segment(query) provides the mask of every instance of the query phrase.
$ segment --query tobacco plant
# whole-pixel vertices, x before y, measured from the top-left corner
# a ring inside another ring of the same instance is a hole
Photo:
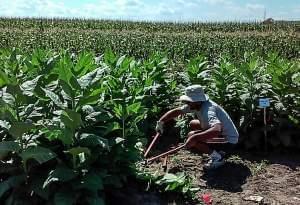
[[[17,50],[10,51],[2,50],[0,57],[1,66],[5,69],[1,70],[1,106],[0,110],[1,114],[0,152],[2,161],[1,170],[0,198],[2,203],[11,204],[19,203],[20,201],[40,203],[61,204],[105,204],[104,190],[108,187],[120,187],[125,182],[128,175],[134,174],[134,162],[140,159],[140,149],[145,135],[140,129],[150,111],[146,102],[151,100],[152,90],[164,81],[166,61],[162,58],[157,57],[152,65],[147,62],[138,62],[131,58],[124,56],[119,57],[110,52],[98,57],[91,53],[84,52],[77,55],[64,51],[57,53],[51,51],[37,50],[31,55],[23,55]],[[159,95],[167,100],[164,92],[155,94],[157,100]],[[147,75],[143,79],[139,79],[143,74]],[[161,70],[161,74],[157,75],[157,70]],[[144,80],[149,81],[145,86]]]

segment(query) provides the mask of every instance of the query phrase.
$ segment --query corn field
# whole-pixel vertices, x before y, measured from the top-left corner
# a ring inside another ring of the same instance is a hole
[[[166,53],[170,59],[181,63],[185,60],[196,56],[200,53],[207,55],[211,61],[221,54],[229,54],[237,59],[241,58],[246,51],[256,51],[261,55],[265,55],[270,52],[276,52],[287,58],[299,58],[300,43],[299,38],[299,23],[278,23],[270,25],[266,25],[259,23],[189,23],[165,23],[110,21],[84,20],[76,19],[72,20],[62,19],[12,19],[2,18],[0,21],[1,28],[0,33],[0,44],[1,48],[14,47],[27,51],[31,51],[36,48],[53,49],[57,50],[66,49],[76,52],[87,50],[91,50],[97,53],[102,53],[105,49],[109,48],[120,54],[125,54],[139,58],[146,58],[157,51]]]

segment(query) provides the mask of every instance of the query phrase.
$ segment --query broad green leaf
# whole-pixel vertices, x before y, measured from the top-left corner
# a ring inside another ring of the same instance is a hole
[[[82,107],[82,111],[86,114],[91,114],[95,112],[95,109],[90,105],[83,105]]]
[[[109,49],[105,51],[104,55],[104,59],[105,63],[110,64],[108,65],[113,65],[116,61],[117,56],[116,58],[116,56],[111,49]]]
[[[17,61],[17,49],[15,48],[13,48],[10,54],[9,59],[10,62],[13,63]]]
[[[47,75],[48,74],[53,70],[51,69],[54,69],[58,60],[59,56],[60,55],[56,55],[54,56],[53,56],[49,58],[48,59],[45,65],[44,65],[45,67],[42,71],[42,73]]]
[[[25,102],[26,104],[26,99],[22,92],[22,91],[19,84],[15,85],[8,85],[6,91],[8,93],[9,93],[14,96],[16,102],[20,104],[20,103]]]
[[[46,84],[45,88],[53,92],[55,92],[59,93],[60,90],[59,79],[55,79],[57,80],[53,79],[52,81]],[[53,77],[55,78],[55,76]]]
[[[166,173],[161,180],[158,181],[163,182],[167,181],[165,182],[171,182],[176,181],[177,177],[175,174],[167,173]]]
[[[62,135],[62,130],[55,127],[51,127],[49,128],[43,128],[40,130],[42,134],[43,133],[46,136],[48,140],[53,141],[51,140],[55,140],[59,138],[59,135]]]
[[[87,160],[87,154],[86,154],[82,152],[83,153],[78,154],[79,162],[81,164],[85,163]]]
[[[110,123],[106,126],[105,131],[101,134],[104,136],[112,132],[113,131],[121,129],[119,124],[116,122],[112,122]]]
[[[79,160],[79,164],[84,163],[86,160],[86,155],[90,156],[91,154],[91,152],[89,148],[85,147],[75,147],[70,149],[64,152],[66,153],[70,153],[72,156],[73,167],[77,167],[78,166],[77,161],[77,157]]]
[[[49,185],[53,182],[66,182],[71,180],[78,176],[78,173],[75,173],[77,172],[67,167],[63,166],[59,166],[54,170],[50,171],[49,175],[45,181],[43,185],[43,188],[47,187]]]
[[[34,110],[35,106],[34,104],[29,104],[29,105],[25,107],[21,113],[19,115],[22,117],[27,118],[28,115]]]
[[[64,55],[61,59],[58,64],[58,68],[57,68],[59,75],[59,79],[66,81],[64,82],[69,82],[70,78],[71,80],[72,75],[73,75],[71,71],[71,69],[72,65],[73,67],[72,62],[69,56],[68,55]]]
[[[119,118],[121,118],[123,113],[122,105],[121,104],[117,104],[119,105],[114,106],[114,109],[113,107],[115,115]]]
[[[127,107],[127,111],[129,115],[133,113],[135,113],[136,114],[140,108],[141,107],[141,103],[139,102],[137,103],[132,104]]]
[[[0,143],[0,152],[7,152],[12,151],[17,152],[21,149],[19,143],[12,141],[3,141],[1,142]]]
[[[75,92],[69,84],[63,80],[60,80],[59,83],[62,87],[63,91],[68,95],[68,97],[72,98],[71,99],[75,97]]]
[[[57,139],[59,139],[66,145],[71,145],[73,142],[75,133],[73,129],[65,128],[63,131],[63,135],[58,135],[59,138]]]
[[[4,120],[0,120],[0,128],[7,129],[5,130],[9,130],[10,126],[10,123]]]
[[[60,192],[56,192],[55,196],[54,197],[54,204],[57,205],[73,205],[76,199],[74,196],[74,192],[73,194],[71,190],[67,190],[69,191]]]
[[[122,56],[117,60],[116,67],[120,67],[124,60],[125,60],[126,56],[127,55],[124,55]]]
[[[35,104],[30,104],[24,108],[24,110],[20,113],[20,117],[21,116],[27,119],[31,119],[35,118],[35,121],[38,116],[40,118],[43,117],[43,113],[39,112],[41,111],[45,108],[41,107],[39,107]]]
[[[172,191],[181,186],[181,184],[174,182],[169,182],[172,184],[168,184],[166,188],[164,189],[167,191]]]
[[[93,71],[92,71],[86,74],[79,79],[78,82],[80,85],[82,89],[86,89],[90,84],[91,86],[92,81],[96,76],[97,75],[97,71],[95,70]]]
[[[0,88],[5,86],[10,83],[9,76],[8,78],[7,74],[2,71],[0,71]]]
[[[87,90],[83,92],[84,97],[98,96],[96,97],[100,98],[101,93],[103,96],[104,89],[100,87],[99,89],[99,85],[95,85],[97,86],[92,86],[91,89]]]
[[[10,107],[10,106],[5,103],[0,99],[0,119],[5,120],[12,122],[16,122],[17,120],[17,114],[15,110]]]
[[[63,111],[60,117],[61,121],[65,124],[65,126],[73,130],[74,130],[80,127],[83,123],[81,119],[81,115],[73,110],[67,109]]]
[[[52,74],[47,74],[45,77],[44,75],[45,79],[43,79],[43,84],[46,85],[50,84],[51,83],[56,82],[54,83],[58,82],[59,76],[59,75],[55,73],[50,73]]]
[[[93,134],[84,133],[80,135],[80,139],[79,142],[81,146],[91,147],[100,146],[103,148],[108,149],[109,147],[108,140],[104,138]]]
[[[0,185],[0,198],[2,197],[4,193],[12,188],[13,188],[20,185],[21,184],[25,181],[25,175],[19,175],[17,176],[12,176],[10,177],[6,180],[1,182]]]
[[[158,66],[160,66],[164,65],[168,62],[168,58],[167,57],[163,57],[165,58],[162,58],[158,64]]]
[[[88,96],[80,98],[80,99],[77,105],[75,106],[80,106],[88,104],[92,105],[97,104],[100,98],[100,94],[96,95],[90,96]]]
[[[26,81],[25,82],[21,84],[20,89],[22,90],[23,94],[29,96],[33,96],[33,92],[35,88],[36,87],[38,82],[41,77],[41,75],[36,77],[32,80]]]
[[[46,136],[48,140],[52,141],[53,140],[61,140],[65,145],[69,145],[72,144],[74,135],[73,131],[67,128],[63,129],[55,128],[55,127],[53,128],[48,128],[42,129],[42,133]]]
[[[73,89],[77,90],[81,90],[81,87],[77,79],[72,75],[70,79],[70,85],[71,85]]]
[[[80,153],[84,153],[90,155],[91,155],[91,152],[89,148],[85,147],[75,147],[70,149],[68,151],[66,151],[74,156],[76,156],[80,154]]]
[[[94,69],[96,65],[94,63],[94,58],[92,54],[90,53],[81,53],[78,58],[78,60],[74,68],[74,70],[77,76],[81,76],[86,74],[86,72],[90,70],[94,70]]]
[[[58,95],[51,91],[47,89],[42,88],[43,91],[45,92],[46,96],[50,98],[54,104],[63,109],[65,108],[63,107],[65,107],[63,103],[60,99]]]
[[[37,146],[35,147],[29,147],[24,151],[20,154],[21,157],[26,168],[26,166],[27,160],[32,159],[33,159],[40,163],[40,164],[48,161],[56,157],[56,154],[49,149],[43,147]]]
[[[15,97],[10,93],[6,92],[3,92],[1,98],[2,99],[4,103],[6,103],[11,106],[14,106],[14,104],[16,101]]]
[[[9,128],[9,132],[15,139],[19,138],[25,133],[29,131],[34,128],[36,127],[34,125],[30,123],[20,122],[14,122],[13,124],[12,122],[10,129]]]
[[[95,122],[99,121],[97,122],[101,121],[103,122],[108,120],[112,118],[111,117],[109,114],[105,113],[103,111],[101,112],[93,112],[87,115],[85,118],[86,121],[91,121]]]
[[[87,189],[93,192],[97,193],[97,191],[102,190],[104,188],[103,185],[102,176],[99,174],[93,172],[89,172],[82,178],[81,183],[77,188],[82,189]]]
[[[125,141],[125,139],[120,137],[118,137],[115,139],[115,143],[118,144],[124,141]]]
[[[80,85],[82,89],[86,89],[87,88],[101,79],[102,79],[105,69],[103,68],[97,68],[97,69],[90,72],[81,77],[78,81],[78,82]]]

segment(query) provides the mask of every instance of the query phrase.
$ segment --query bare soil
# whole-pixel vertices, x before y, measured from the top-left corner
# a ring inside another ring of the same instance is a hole
[[[146,185],[133,180],[129,180],[127,185],[120,190],[112,190],[108,205],[168,205],[194,205],[203,204],[201,199],[203,194],[210,194],[213,201],[212,205],[253,205],[257,204],[274,205],[296,205],[300,204],[300,153],[291,154],[269,153],[268,155],[244,151],[236,153],[227,158],[225,164],[221,167],[212,171],[204,171],[203,166],[207,158],[207,156],[191,152],[187,150],[182,150],[177,153],[169,156],[167,163],[167,168],[163,167],[163,160],[158,160],[143,166],[144,170],[161,175],[167,173],[172,173],[185,172],[192,180],[194,187],[199,187],[200,189],[196,194],[196,200],[189,199],[179,193],[169,192],[171,193],[160,192],[152,188],[146,191]],[[246,200],[249,196],[260,196],[264,198],[260,203]]]
[[[203,170],[203,166],[206,157],[202,155],[185,150],[181,151],[169,157],[166,170],[162,166],[162,161],[159,160],[146,166],[145,169],[162,174],[165,172],[173,173],[184,172],[189,176],[193,178],[193,182],[196,187],[200,187],[200,191],[195,195],[200,199],[203,193],[210,193],[213,200],[213,204],[223,204],[227,205],[232,204],[243,204],[247,205],[258,204],[257,202],[244,200],[250,196],[262,196],[264,201],[259,204],[263,204],[278,205],[276,204],[293,205],[300,204],[300,155],[296,153],[292,154],[270,154],[266,155],[243,152],[235,154],[228,158],[223,166],[213,171],[207,171]],[[177,199],[170,196],[164,199],[166,202],[160,204],[193,204],[193,202],[187,202],[181,199]]]

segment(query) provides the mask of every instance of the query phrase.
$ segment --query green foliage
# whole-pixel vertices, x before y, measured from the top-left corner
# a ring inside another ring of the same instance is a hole
[[[242,159],[240,156],[236,155],[232,155],[234,156],[230,156],[230,158],[226,160],[229,162],[237,164],[243,164],[245,166],[249,167],[252,175],[254,176],[264,172],[266,168],[269,163],[269,161],[264,159],[265,160],[257,161],[250,161],[252,162]]]
[[[21,185],[25,180],[25,176],[24,175],[21,175],[17,176],[13,176],[6,180],[1,182],[0,185],[0,197],[2,197],[4,193],[8,191],[10,189]]]
[[[214,62],[208,62],[202,57],[193,59],[188,62],[187,71],[183,76],[188,78],[184,81],[187,85],[191,82],[200,82],[205,88],[211,99],[222,105],[232,118],[239,130],[241,136],[240,141],[242,142],[252,137],[256,138],[254,145],[258,146],[259,134],[263,136],[263,128],[267,130],[273,137],[267,139],[267,143],[274,145],[281,144],[277,142],[282,132],[288,132],[286,135],[292,139],[296,139],[295,144],[291,143],[287,146],[294,146],[297,142],[297,131],[299,127],[300,112],[299,107],[300,98],[299,91],[299,60],[288,60],[281,57],[275,53],[270,53],[265,57],[261,56],[257,53],[251,53],[245,52],[243,58],[237,62],[231,57],[227,55],[223,55]],[[267,115],[268,127],[264,128],[262,110],[258,105],[259,98],[269,98],[271,103]],[[181,120],[178,124],[181,128],[185,127],[190,119],[186,118]],[[200,69],[201,65],[206,65],[204,69]],[[253,145],[249,144],[249,148]]]
[[[126,183],[127,175],[132,175],[135,170],[135,162],[141,159],[141,147],[146,141],[145,137],[153,133],[154,124],[163,111],[175,106],[174,102],[180,93],[182,87],[195,83],[200,83],[213,100],[224,106],[240,129],[240,134],[245,135],[259,126],[261,116],[257,106],[257,99],[261,97],[271,98],[271,109],[275,118],[292,119],[295,123],[299,122],[299,67],[299,61],[282,59],[278,54],[268,54],[267,58],[254,53],[245,53],[244,58],[237,62],[231,57],[223,55],[213,61],[203,55],[199,55],[187,62],[186,70],[172,70],[168,59],[159,53],[154,54],[145,60],[137,60],[126,55],[120,56],[108,49],[101,57],[89,52],[76,54],[66,51],[56,52],[49,50],[36,50],[30,54],[25,54],[16,49],[0,50],[0,63],[1,67],[0,80],[0,157],[2,162],[12,170],[18,170],[17,175],[5,168],[0,176],[1,186],[0,202],[11,204],[15,201],[35,199],[41,203],[45,202],[63,204],[81,203],[105,204],[104,190],[109,187],[119,187]],[[186,175],[168,175],[156,182],[165,187],[164,189],[192,193],[191,181]],[[273,122],[272,131],[280,133],[282,126],[276,126],[278,122]],[[187,117],[178,122],[179,127],[186,127]],[[299,125],[291,123],[294,127]]]
[[[156,114],[158,107],[153,111],[151,106],[155,100],[164,99],[159,106],[170,105],[171,101],[167,96],[177,88],[172,84],[167,84],[169,78],[166,67],[167,63],[166,59],[158,55],[154,56],[148,61],[140,62],[126,56],[116,57],[110,50],[105,54],[103,59],[99,61],[93,53],[82,52],[77,57],[65,51],[58,53],[36,50],[30,55],[24,55],[15,49],[9,52],[4,50],[0,52],[0,64],[4,67],[1,71],[1,108],[0,153],[4,163],[8,165],[12,161],[12,166],[19,170],[26,178],[26,184],[14,183],[15,175],[11,173],[1,176],[2,183],[0,201],[7,203],[24,198],[28,199],[32,197],[37,200],[57,204],[71,204],[81,202],[95,204],[105,204],[105,198],[103,190],[107,187],[118,187],[125,183],[127,176],[132,174],[134,162],[140,159],[140,149],[138,145],[143,140],[145,128],[149,129],[152,125],[144,126],[143,132],[139,126],[149,124],[145,117]],[[153,88],[161,88],[160,93],[152,93]],[[24,191],[14,191],[20,189]]]
[[[150,173],[147,171],[143,170],[139,170],[139,173],[137,174],[137,178],[144,181],[148,182],[148,186],[147,189],[154,188],[152,187],[157,187],[160,191],[175,192],[180,193],[187,197],[195,199],[195,193],[201,189],[199,188],[194,186],[192,182],[192,178],[191,177],[186,175],[184,172],[180,172],[175,174],[170,173],[166,173],[161,175],[159,175],[156,173]]]
[[[160,179],[155,182],[156,184],[165,186],[165,191],[177,191],[186,194],[190,195],[194,192],[199,190],[199,188],[193,188],[192,185],[192,179],[188,177],[182,172],[183,173],[178,173],[175,175],[176,174],[167,173]]]
[[[148,59],[149,56],[157,51],[166,53],[168,57],[176,62],[176,68],[186,60],[198,55],[199,53],[206,54],[209,60],[214,60],[222,54],[230,54],[237,60],[241,59],[244,53],[250,51],[256,51],[263,55],[269,52],[277,52],[282,56],[289,58],[299,58],[299,39],[297,31],[299,27],[299,22],[278,22],[266,25],[260,22],[219,22],[215,23],[203,22],[185,23],[163,22],[141,22],[119,21],[72,19],[24,19],[0,18],[0,24],[2,29],[0,32],[0,48],[9,48],[16,47],[25,51],[31,52],[36,49],[41,48],[54,49],[58,51],[62,49],[68,49],[73,52],[89,51],[102,52],[109,48],[118,53],[136,57],[140,59]],[[93,64],[89,65],[85,62],[89,62],[92,56],[81,54],[85,57],[78,61],[74,68],[76,75],[81,75],[88,70],[93,70]],[[53,61],[48,61],[41,62],[37,56],[35,65],[40,64],[44,66],[51,65]],[[6,82],[6,77],[1,75],[0,85]],[[64,63],[70,62],[70,59],[65,59]]]
[[[265,172],[265,170],[267,166],[270,163],[266,160],[262,160],[259,162],[253,163],[253,166],[250,167],[252,175],[257,175],[261,173]]]

